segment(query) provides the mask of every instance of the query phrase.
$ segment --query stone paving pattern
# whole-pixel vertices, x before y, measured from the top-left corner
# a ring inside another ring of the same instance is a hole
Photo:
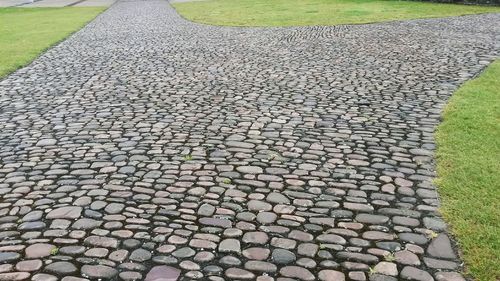
[[[439,203],[434,184],[433,132],[440,119],[440,112],[452,92],[463,82],[477,74],[499,54],[500,14],[325,28],[237,28],[200,25],[183,20],[165,1],[121,1],[116,3],[92,23],[33,62],[0,82],[0,280],[177,280],[386,280],[463,280],[455,245],[437,211]]]

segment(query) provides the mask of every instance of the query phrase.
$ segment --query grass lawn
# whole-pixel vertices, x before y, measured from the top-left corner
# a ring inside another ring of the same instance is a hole
[[[60,41],[84,25],[106,8],[103,7],[66,7],[62,8],[0,8],[0,78],[17,69],[29,63],[47,48]]]
[[[453,16],[479,13],[500,12],[500,7],[470,6],[465,5],[443,4],[409,1],[385,0],[205,0],[172,4],[180,14],[191,21],[215,25],[240,26],[291,26],[314,25],[333,25],[378,22],[394,20]]]
[[[437,153],[438,167],[438,178],[437,182],[442,200],[442,211],[445,218],[450,223],[452,231],[459,241],[468,272],[478,280],[500,280],[500,77],[500,61],[496,61],[478,78],[468,82],[453,95],[444,113],[444,121],[440,126],[436,135],[438,147]]]

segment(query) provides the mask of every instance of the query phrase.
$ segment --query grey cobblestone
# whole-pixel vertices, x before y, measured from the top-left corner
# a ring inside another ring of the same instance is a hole
[[[150,280],[329,280],[463,280],[454,242],[450,239],[437,210],[439,203],[432,181],[434,175],[434,131],[445,103],[457,86],[478,73],[498,55],[499,14],[336,27],[238,28],[200,25],[183,20],[164,0],[120,0],[86,27],[0,82],[0,280]]]

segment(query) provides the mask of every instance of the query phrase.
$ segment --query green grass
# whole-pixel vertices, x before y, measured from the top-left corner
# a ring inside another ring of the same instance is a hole
[[[407,19],[441,17],[480,13],[500,12],[500,7],[473,6],[409,1],[385,0],[208,0],[178,3],[173,4],[179,13],[186,18],[193,21],[207,24],[233,26],[289,26],[322,25],[355,24]]]
[[[63,8],[0,8],[0,78],[17,69],[29,63],[42,52],[54,44],[60,41],[83,26],[106,8],[102,7],[65,7]]]
[[[453,95],[444,113],[444,120],[436,134],[438,148],[437,152],[438,176],[437,182],[442,200],[442,211],[445,218],[451,225],[451,230],[458,240],[462,250],[468,273],[478,280],[500,280],[500,99],[500,61],[496,61],[478,78],[468,82]]]

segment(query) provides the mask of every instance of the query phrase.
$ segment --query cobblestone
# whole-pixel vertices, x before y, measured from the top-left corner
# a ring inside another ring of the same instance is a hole
[[[449,238],[438,212],[439,202],[432,180],[434,176],[434,130],[440,119],[441,110],[455,89],[497,57],[500,16],[495,14],[336,27],[240,28],[201,25],[185,21],[164,1],[119,1],[77,33],[0,82],[0,280],[191,280],[463,280],[455,242]]]

